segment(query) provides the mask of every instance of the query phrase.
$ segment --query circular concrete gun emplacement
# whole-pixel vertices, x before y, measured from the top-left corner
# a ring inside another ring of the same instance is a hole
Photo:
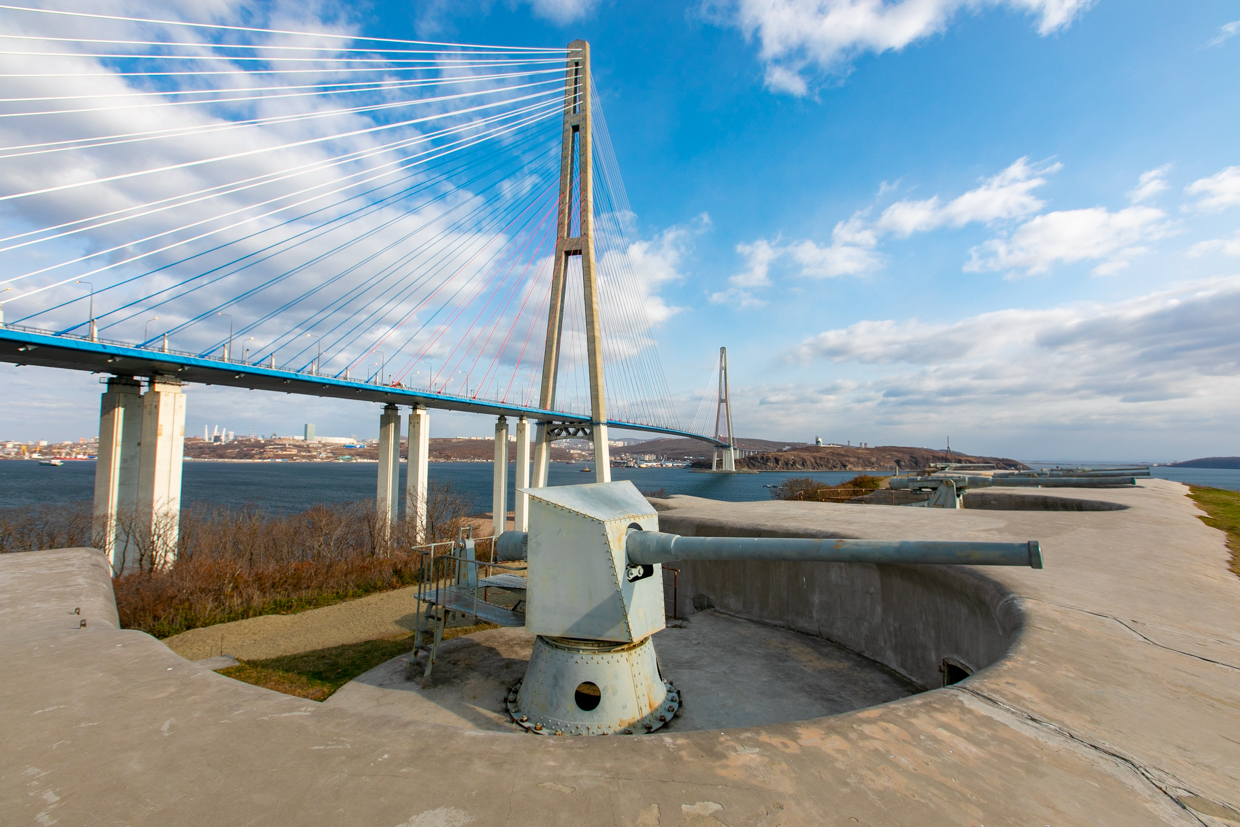
[[[506,704],[511,720],[530,733],[556,735],[628,735],[648,733],[665,726],[678,712],[682,696],[661,672],[652,637],[667,626],[661,565],[676,562],[859,564],[949,564],[1042,566],[1038,543],[719,537],[685,537],[659,531],[658,513],[630,481],[530,490],[529,532],[507,532],[495,544],[499,563],[477,561],[468,542],[455,554],[445,556],[424,582],[435,584],[418,595],[437,614],[434,641],[425,653],[415,653],[413,665],[425,664],[423,679],[429,679],[438,660],[443,626],[449,612],[468,614],[509,626],[521,625],[535,639],[524,677],[507,693]],[[506,561],[526,561],[526,581],[515,586],[526,593],[524,614],[486,602],[486,590],[507,583],[511,589],[515,575],[510,571],[488,577],[484,573]]]

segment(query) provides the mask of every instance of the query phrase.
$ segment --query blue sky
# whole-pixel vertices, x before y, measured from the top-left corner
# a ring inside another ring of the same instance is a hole
[[[369,5],[264,7],[265,20],[314,28],[315,17],[371,35],[513,45],[563,45],[578,37],[591,41],[595,79],[652,271],[652,292],[672,313],[656,330],[669,379],[686,395],[707,385],[718,346],[728,346],[735,414],[742,436],[941,446],[1010,456],[1161,459],[1240,454],[1240,325],[1240,24],[1236,2],[1165,3],[1070,0],[1010,0],[1003,2],[812,0],[635,3],[540,0],[533,2],[374,2]],[[291,414],[281,401],[213,389],[193,389],[188,430],[219,421],[241,430],[293,432],[312,415],[320,433],[369,433],[375,410],[310,401]],[[61,438],[93,432],[96,383],[90,378],[2,367],[0,380],[35,401],[33,419],[6,405],[0,419],[2,436]],[[441,415],[442,435],[488,432],[484,421]],[[46,389],[67,383],[78,402],[66,409]],[[209,3],[219,21],[237,15],[233,3]]]

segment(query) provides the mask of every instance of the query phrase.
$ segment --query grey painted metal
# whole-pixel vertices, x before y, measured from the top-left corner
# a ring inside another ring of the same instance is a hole
[[[524,680],[508,694],[508,709],[514,720],[529,731],[545,734],[594,734],[650,732],[676,715],[680,698],[659,674],[651,636],[666,626],[661,564],[677,561],[717,560],[1000,565],[1043,567],[1038,543],[944,542],[712,537],[683,537],[658,531],[658,514],[630,481],[530,489],[530,530],[506,532],[495,544],[499,561],[527,560],[526,631],[538,637]]]
[[[501,562],[508,562],[526,560],[528,551],[528,532],[516,530],[506,532],[495,540],[496,559]]]
[[[1140,468],[1106,469],[1091,469],[1087,468],[1073,469],[1050,469],[1038,471],[996,471],[993,475],[997,478],[1033,478],[1056,477],[1099,477],[1150,476],[1150,471],[1148,467]]]
[[[951,564],[1043,567],[1039,543],[1034,541],[1016,543],[932,541],[898,541],[835,539],[787,538],[688,537],[654,531],[633,530],[628,533],[626,547],[629,564],[636,566],[695,560],[730,561],[774,561],[891,564]]]
[[[1011,477],[969,476],[955,474],[931,477],[892,477],[888,483],[888,487],[896,489],[932,489],[938,481],[949,479],[954,481],[958,489],[992,487],[1028,487],[1097,488],[1131,486],[1136,484],[1135,477],[1041,477],[1037,478]]]
[[[631,524],[655,531],[658,526],[658,514],[630,481],[530,489],[530,526],[528,542],[528,575],[530,584],[526,626],[528,633],[547,636],[626,643],[636,642],[664,628],[664,601],[661,573],[635,582],[626,578],[625,536]]]
[[[924,507],[936,508],[959,509],[963,507],[963,488],[957,486],[956,481],[952,479],[937,480],[937,484],[932,490],[930,498],[924,503]]]
[[[147,377],[172,376],[187,384],[195,383],[301,395],[413,406],[489,415],[523,415],[536,422],[590,424],[590,416],[415,389],[397,385],[382,385],[348,378],[348,374],[331,378],[310,372],[236,363],[216,356],[208,357],[172,350],[166,353],[122,342],[108,341],[91,342],[87,338],[11,325],[0,325],[0,361],[21,365],[31,365],[122,376]],[[712,437],[646,423],[608,420],[608,427],[693,439],[715,445]]]
[[[510,690],[506,703],[513,720],[531,733],[546,735],[598,735],[647,733],[661,728],[678,713],[680,705],[679,694],[671,683],[662,679],[651,637],[634,644],[617,644],[539,637],[535,641],[525,678]]]

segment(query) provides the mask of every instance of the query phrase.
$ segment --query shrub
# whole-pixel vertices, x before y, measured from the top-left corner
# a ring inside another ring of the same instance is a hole
[[[413,521],[401,520],[386,537],[371,502],[316,505],[299,514],[273,515],[255,506],[192,508],[182,510],[175,560],[165,566],[132,529],[133,519],[122,517],[137,548],[137,570],[112,580],[122,626],[163,638],[197,627],[267,614],[295,612],[418,582],[422,552],[413,546]],[[90,503],[72,507],[14,509],[0,514],[0,549],[6,552],[90,545]],[[427,540],[440,541],[454,537],[472,508],[472,499],[445,485],[432,484],[428,496]]]
[[[795,477],[786,479],[779,485],[771,489],[771,495],[775,499],[795,501],[832,502],[845,502],[855,497],[863,496],[882,487],[887,478],[863,474],[835,485],[829,485],[821,481],[806,477]]]

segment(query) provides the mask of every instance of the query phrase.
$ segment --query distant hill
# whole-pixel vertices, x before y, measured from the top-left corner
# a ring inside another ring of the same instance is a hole
[[[1215,469],[1240,469],[1240,457],[1208,457],[1173,463],[1169,464],[1169,467],[1204,468]]]
[[[323,443],[311,443],[286,438],[273,440],[243,439],[228,443],[212,443],[197,439],[186,439],[184,455],[191,459],[238,460],[331,461],[346,454],[356,460],[378,460],[378,446],[349,448],[343,445]],[[494,439],[477,440],[450,438],[430,438],[429,443],[430,461],[494,461]],[[559,462],[573,461],[574,455],[558,444],[552,446],[551,460]],[[509,462],[515,462],[515,440],[509,439]],[[407,458],[407,442],[401,443],[400,457]]]
[[[967,455],[962,453],[911,447],[885,446],[870,448],[827,446],[806,446],[790,450],[759,454],[738,460],[737,468],[758,471],[890,471],[898,464],[900,471],[923,469],[933,463],[991,463],[997,468],[1014,470],[1027,469],[1025,465],[1013,459]]]
[[[705,442],[684,438],[664,438],[643,441],[623,446],[611,446],[610,453],[615,456],[652,454],[668,460],[688,460],[705,458],[709,461],[712,454],[712,446]],[[785,449],[803,447],[804,443],[784,441],[779,442],[759,439],[735,438],[736,447],[743,450],[771,452]]]

